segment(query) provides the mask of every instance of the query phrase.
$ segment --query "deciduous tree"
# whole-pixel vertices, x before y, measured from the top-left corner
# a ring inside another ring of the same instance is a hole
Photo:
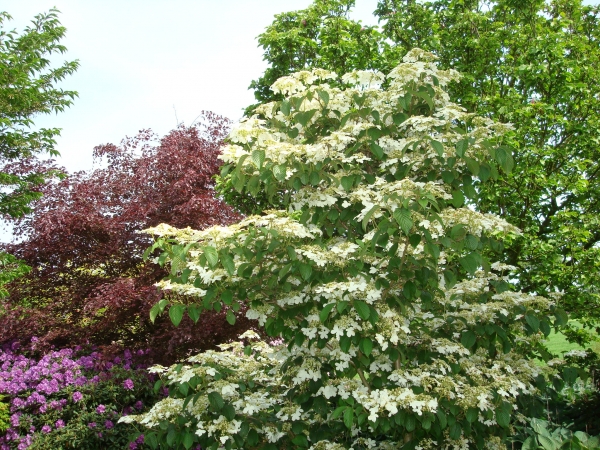
[[[43,170],[16,173],[9,170],[10,163],[41,154],[59,155],[54,148],[55,138],[60,132],[58,128],[29,131],[34,124],[33,119],[36,115],[59,112],[70,106],[77,93],[55,87],[57,83],[76,71],[79,65],[77,61],[67,62],[58,67],[52,67],[49,58],[58,53],[64,53],[67,49],[59,43],[67,30],[59,23],[56,9],[51,9],[49,13],[37,15],[30,25],[20,35],[14,30],[10,31],[5,28],[7,21],[12,18],[7,12],[0,12],[0,184],[3,188],[0,192],[0,213],[18,217],[30,211],[29,204],[41,195],[35,188],[40,182],[55,174],[51,171]]]
[[[214,195],[212,176],[217,172],[219,148],[229,128],[229,120],[211,113],[204,113],[200,125],[178,128],[159,140],[148,130],[117,145],[109,144],[95,147],[95,156],[100,165],[93,171],[76,173],[59,182],[48,182],[39,189],[43,196],[35,202],[33,212],[16,221],[15,231],[24,241],[6,248],[33,267],[31,274],[11,284],[6,314],[0,320],[1,340],[39,336],[41,344],[63,346],[77,345],[84,341],[99,345],[106,345],[119,341],[129,346],[152,346],[158,359],[169,361],[191,348],[209,348],[236,335],[221,313],[207,316],[199,329],[191,330],[192,321],[184,320],[176,331],[160,320],[154,326],[149,319],[149,309],[163,296],[154,284],[167,274],[155,265],[143,263],[142,255],[152,241],[140,230],[164,222],[201,229],[210,225],[225,225],[240,217]],[[242,331],[250,325],[244,320],[237,328]]]

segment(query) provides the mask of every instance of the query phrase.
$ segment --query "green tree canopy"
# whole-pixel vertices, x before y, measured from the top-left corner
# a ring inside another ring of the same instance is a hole
[[[58,67],[52,67],[50,59],[55,53],[64,53],[67,49],[58,42],[63,38],[66,30],[60,23],[57,16],[58,10],[52,9],[49,13],[37,15],[30,25],[20,34],[13,30],[8,30],[6,26],[11,17],[8,13],[0,11],[0,214],[18,217],[30,211],[29,203],[41,195],[34,187],[56,173],[36,171],[24,161],[39,154],[59,155],[55,148],[55,137],[61,132],[57,128],[33,130],[35,116],[62,111],[71,104],[77,93],[56,87],[57,83],[76,71],[79,65],[77,61],[67,62]]]

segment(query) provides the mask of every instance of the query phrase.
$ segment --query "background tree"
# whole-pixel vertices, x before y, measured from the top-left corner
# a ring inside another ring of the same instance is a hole
[[[60,133],[58,128],[29,131],[33,124],[33,118],[37,115],[61,111],[70,106],[77,93],[56,88],[55,84],[76,71],[79,65],[77,61],[67,62],[56,68],[51,67],[49,57],[56,53],[64,53],[67,49],[58,42],[63,38],[66,30],[60,23],[57,16],[58,11],[52,8],[49,13],[37,15],[30,25],[20,35],[14,31],[6,31],[5,24],[12,17],[5,12],[0,12],[0,184],[2,188],[0,192],[0,214],[7,214],[14,217],[21,216],[30,211],[29,204],[41,195],[34,187],[55,172],[40,169],[36,171],[15,173],[9,170],[9,163],[45,153],[55,156],[59,153],[54,148],[55,142],[54,137]]]
[[[558,291],[566,293],[561,301],[575,317],[599,319],[600,301],[597,281],[600,277],[600,237],[598,176],[600,172],[599,136],[600,98],[594,86],[600,75],[599,14],[597,7],[583,6],[580,1],[557,0],[518,2],[510,0],[439,0],[427,2],[408,0],[381,0],[375,13],[384,27],[380,35],[373,31],[372,48],[380,48],[381,52],[364,52],[371,61],[346,59],[343,65],[336,58],[319,57],[319,37],[298,37],[302,22],[286,22],[279,15],[268,31],[285,25],[295,28],[288,38],[291,42],[275,39],[267,32],[259,38],[265,49],[265,57],[281,76],[303,67],[322,67],[332,70],[355,68],[375,68],[392,66],[410,49],[417,46],[436,53],[442,67],[453,68],[465,74],[463,79],[449,87],[450,97],[468,110],[504,122],[511,122],[515,127],[510,144],[514,152],[516,170],[487,184],[475,183],[472,190],[466,192],[468,199],[480,211],[498,213],[525,232],[523,236],[507,246],[503,260],[519,267],[519,287],[525,291],[546,295]],[[349,27],[342,41],[344,47],[359,49],[363,38],[357,29]],[[327,3],[329,9],[352,6],[353,2],[332,1]],[[311,48],[318,53],[303,59],[304,48]],[[311,12],[311,8],[294,14],[298,18]],[[487,169],[482,169],[482,179],[488,179]]]
[[[140,230],[165,222],[198,228],[219,224],[227,224],[240,217],[214,195],[212,176],[217,172],[219,147],[229,128],[229,120],[211,113],[204,113],[200,125],[178,128],[159,140],[149,131],[143,131],[134,138],[127,138],[118,146],[110,144],[98,146],[94,151],[100,166],[93,171],[76,173],[59,182],[49,181],[40,188],[43,197],[35,202],[33,212],[15,221],[15,232],[24,241],[5,247],[33,268],[30,274],[9,286],[8,312],[0,319],[0,341],[18,338],[26,341],[32,336],[39,336],[41,345],[74,346],[86,341],[101,346],[117,341],[132,347],[153,347],[157,360],[170,361],[191,348],[210,348],[249,327],[246,319],[234,328],[227,324],[223,314],[214,314],[203,319],[201,327],[192,330],[192,321],[184,319],[177,330],[160,320],[154,325],[149,322],[149,309],[163,294],[153,285],[167,274],[158,265],[142,263],[142,254],[152,241]],[[22,163],[13,169],[27,171],[36,169]]]
[[[351,69],[383,69],[379,64],[383,60],[377,57],[385,43],[376,27],[363,25],[349,18],[349,10],[355,5],[355,0],[316,0],[307,9],[277,14],[273,22],[258,38],[259,45],[265,49],[264,58],[270,65],[259,79],[252,81],[250,88],[254,90],[255,98],[261,103],[283,98],[271,91],[270,86],[279,78],[292,72],[317,67],[338,71],[342,74]],[[249,114],[253,107],[246,109]]]
[[[30,211],[30,203],[42,195],[34,188],[41,182],[56,175],[56,172],[43,165],[36,165],[37,170],[13,172],[10,168],[14,162],[35,157],[40,154],[59,155],[54,148],[55,142],[54,137],[60,133],[59,128],[30,131],[35,115],[61,111],[71,104],[77,92],[55,88],[55,84],[78,69],[78,61],[66,62],[60,67],[52,68],[48,57],[56,53],[64,53],[66,48],[59,44],[66,30],[57,19],[57,10],[52,9],[49,13],[37,15],[31,25],[21,34],[6,29],[6,23],[12,18],[8,13],[0,11],[0,215],[18,217]],[[3,285],[28,272],[28,267],[9,254],[0,251],[0,297],[7,295]]]
[[[384,33],[406,51],[416,44],[434,52],[444,67],[451,67],[467,75],[451,89],[451,96],[469,110],[516,126],[511,144],[514,149],[516,171],[482,187],[477,206],[480,210],[500,214],[525,232],[523,236],[506,249],[505,261],[520,267],[519,282],[524,291],[546,294],[564,290],[563,303],[575,317],[599,317],[600,293],[597,281],[600,277],[600,186],[598,182],[600,171],[600,99],[594,82],[600,75],[600,17],[598,7],[583,6],[580,0],[570,1],[561,0],[520,2],[508,1],[462,1],[446,0],[421,3],[399,0],[381,0],[376,13],[384,20]]]

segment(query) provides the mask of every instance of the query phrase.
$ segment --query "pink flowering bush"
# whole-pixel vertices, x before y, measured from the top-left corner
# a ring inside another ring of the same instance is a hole
[[[135,449],[142,448],[144,438],[133,426],[118,423],[119,417],[144,411],[156,401],[152,380],[135,361],[138,356],[125,349],[122,355],[106,360],[97,352],[83,352],[80,348],[51,351],[37,358],[29,356],[15,345],[11,347],[6,345],[0,349],[0,395],[7,407],[7,424],[4,430],[0,430],[0,450],[56,448],[74,448],[81,449],[122,448]]]

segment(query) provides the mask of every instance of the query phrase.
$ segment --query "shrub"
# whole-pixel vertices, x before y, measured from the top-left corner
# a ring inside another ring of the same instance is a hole
[[[195,231],[162,224],[150,230],[163,254],[157,261],[170,263],[171,274],[161,285],[182,297],[155,304],[152,315],[167,311],[175,322],[186,312],[194,320],[203,310],[227,310],[231,321],[240,304],[248,305],[247,317],[257,319],[269,335],[285,342],[275,348],[261,342],[252,331],[241,336],[247,342],[222,345],[223,352],[204,352],[170,368],[156,367],[170,394],[145,414],[120,419],[149,426],[149,445],[188,448],[196,443],[206,448],[247,448],[374,449],[503,448],[516,423],[541,412],[534,396],[546,382],[534,358],[547,356],[542,343],[552,326],[566,323],[567,316],[548,299],[515,291],[511,285],[511,268],[487,259],[502,248],[501,240],[519,231],[497,216],[480,214],[469,207],[483,183],[514,165],[503,136],[511,127],[468,113],[450,101],[445,89],[459,74],[438,69],[431,54],[415,49],[387,77],[375,71],[355,71],[341,77],[318,68],[281,78],[273,86],[285,99],[258,107],[258,114],[234,128],[223,151],[223,173],[244,202],[249,194],[283,208],[251,216],[234,225]]]
[[[0,392],[10,400],[10,421],[6,432],[0,439],[0,449],[65,449],[69,448],[80,449],[124,448],[139,435],[134,427],[117,423],[121,416],[134,412],[142,412],[158,399],[152,387],[152,381],[136,362],[143,355],[135,355],[128,351],[111,359],[103,359],[98,352],[84,353],[79,349],[66,349],[48,352],[39,359],[30,358],[6,346],[0,352],[1,371],[0,376]]]

